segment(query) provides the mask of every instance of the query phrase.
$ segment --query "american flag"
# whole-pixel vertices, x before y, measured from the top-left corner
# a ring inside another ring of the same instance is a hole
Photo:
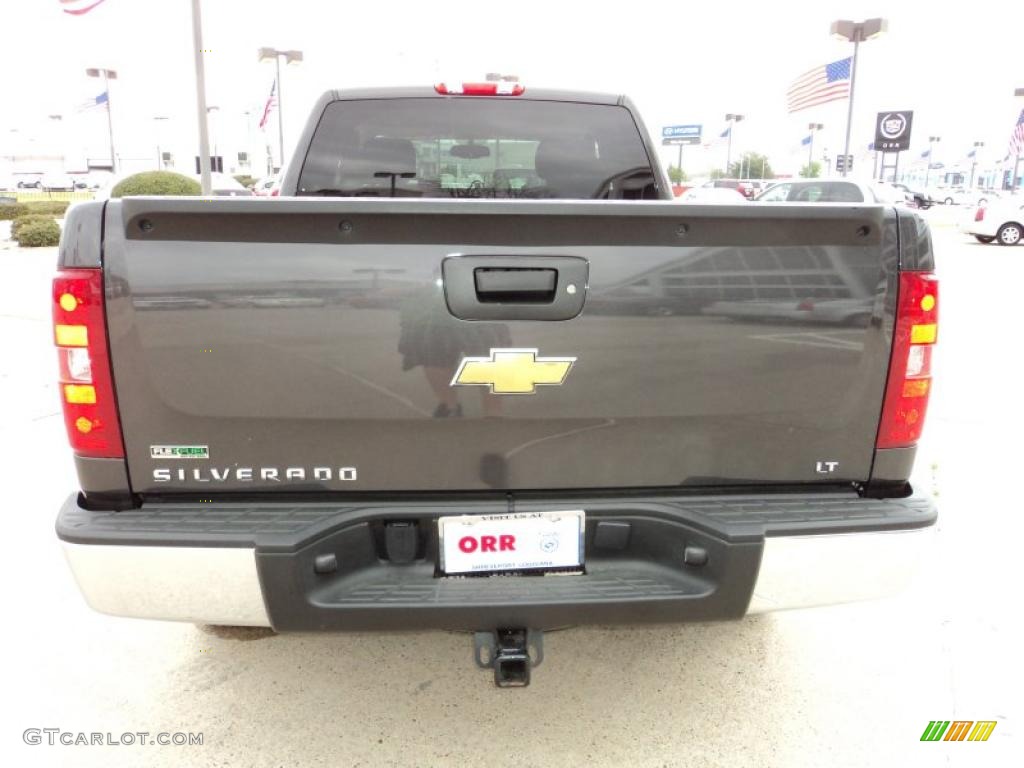
[[[1017,156],[1024,154],[1024,108],[1022,110],[1011,136],[1009,144],[1009,154]]]
[[[849,94],[852,58],[848,57],[825,65],[816,67],[796,79],[787,91],[787,106],[790,113],[832,101],[847,98]]]
[[[263,130],[268,123],[271,112],[277,103],[276,94],[276,80],[272,83],[272,87],[264,108],[263,114],[259,122],[258,127]]]
[[[718,137],[711,141],[703,143],[703,148],[708,149],[720,145],[726,142],[731,132],[731,125],[728,125],[721,133]]]
[[[93,98],[80,103],[77,107],[77,111],[83,111],[100,106],[109,105],[109,96],[107,91],[105,91]]]
[[[106,0],[58,0],[64,13],[78,16],[89,12],[104,2]]]

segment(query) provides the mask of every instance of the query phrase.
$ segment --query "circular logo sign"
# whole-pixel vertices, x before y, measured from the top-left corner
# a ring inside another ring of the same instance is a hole
[[[542,534],[540,538],[540,547],[543,552],[549,554],[557,550],[559,545],[559,540],[557,534]]]
[[[893,140],[898,139],[906,131],[907,125],[907,121],[904,115],[897,113],[890,113],[883,116],[880,122],[880,129],[881,133],[886,139]]]

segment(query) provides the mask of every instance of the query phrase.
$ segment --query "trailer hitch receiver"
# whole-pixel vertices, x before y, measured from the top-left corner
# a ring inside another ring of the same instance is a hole
[[[531,668],[540,665],[543,659],[543,631],[517,628],[512,629],[499,629],[488,632],[478,632],[474,634],[474,653],[477,666],[486,669],[493,669],[495,684],[499,687],[524,687],[530,684]]]

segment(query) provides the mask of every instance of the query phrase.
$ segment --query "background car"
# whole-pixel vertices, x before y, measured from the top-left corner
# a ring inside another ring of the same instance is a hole
[[[73,191],[75,186],[74,181],[71,177],[66,174],[60,173],[45,174],[41,179],[40,188],[50,192],[59,191]]]
[[[273,189],[278,182],[279,177],[275,175],[263,177],[252,185],[252,192],[254,196],[262,197],[266,197],[270,196]]]
[[[774,185],[755,198],[755,202],[818,203],[875,203],[902,204],[904,200],[902,193],[896,190],[882,188],[872,184],[852,179],[839,178],[835,179],[807,179],[781,182]]]
[[[723,179],[713,179],[706,182],[702,185],[702,188],[727,188],[737,190],[747,199],[752,199],[754,196],[754,189],[750,182],[746,180],[730,179]]]
[[[703,186],[689,189],[676,199],[682,203],[707,203],[730,204],[740,204],[748,202],[747,197],[737,189],[728,187],[715,187]]]
[[[42,174],[16,174],[16,187],[19,189],[37,189],[41,188],[42,178]]]
[[[987,205],[977,207],[972,215],[961,221],[961,230],[975,237],[979,242],[988,244],[994,242],[1008,246],[1020,244],[1024,238],[1024,196],[1014,196],[1001,200],[992,202]]]
[[[930,208],[933,203],[930,197],[924,191],[912,188],[901,182],[892,182],[889,186],[902,190],[906,197],[908,204],[923,210]]]
[[[222,173],[214,172],[211,175],[211,192],[213,196],[249,197],[254,195],[254,191],[247,188],[230,175]],[[195,173],[192,177],[198,181],[202,178]]]

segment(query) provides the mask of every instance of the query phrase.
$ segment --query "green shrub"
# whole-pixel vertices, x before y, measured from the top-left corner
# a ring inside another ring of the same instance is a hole
[[[12,204],[6,204],[0,205],[0,220],[12,220],[27,213],[26,206],[21,203],[16,203]]]
[[[237,181],[243,186],[247,188],[253,187],[258,179],[250,175],[244,174],[236,175],[233,178]]]
[[[59,244],[61,231],[55,220],[51,219],[47,221],[36,221],[20,226],[16,239],[20,247],[36,247],[55,246]]]
[[[153,171],[135,174],[126,178],[114,186],[111,192],[111,198],[118,198],[128,196],[150,195],[171,196],[197,196],[201,194],[201,188],[198,182],[186,176],[177,173],[166,171]]]
[[[22,204],[26,207],[25,214],[31,214],[48,215],[53,216],[62,217],[71,203],[67,201],[31,201]]]
[[[27,225],[42,221],[54,221],[54,216],[47,214],[25,214],[14,219],[11,226],[11,239],[17,239],[18,233],[21,228]]]

